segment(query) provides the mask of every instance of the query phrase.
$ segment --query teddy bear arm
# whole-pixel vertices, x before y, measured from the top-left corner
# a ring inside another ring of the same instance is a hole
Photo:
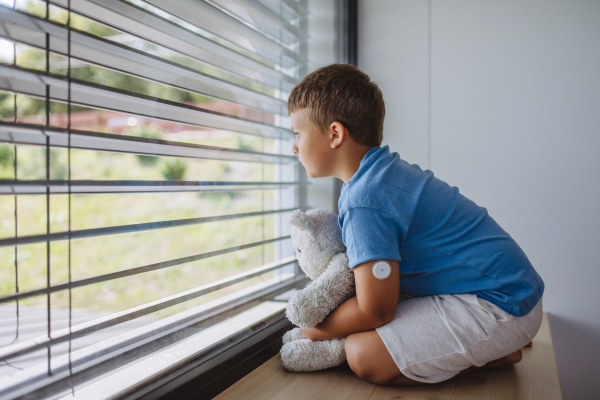
[[[323,290],[317,286],[316,281],[313,281],[305,288],[296,292],[290,299],[286,307],[286,317],[295,325],[304,329],[310,329],[320,323],[331,310],[327,306],[330,302],[326,293],[322,293]]]
[[[296,292],[290,300],[286,309],[286,314],[289,320],[296,325],[304,329],[308,329],[312,328],[324,320],[327,315],[340,304],[354,294],[354,276],[352,271],[348,267],[347,258],[344,253],[334,257],[330,263],[326,271],[318,278],[302,290]]]
[[[331,307],[330,311],[336,308],[343,302],[354,295],[355,289],[354,273],[348,266],[348,260],[345,253],[334,256],[327,269],[318,279],[314,281],[316,287],[324,288],[330,297],[331,299]]]

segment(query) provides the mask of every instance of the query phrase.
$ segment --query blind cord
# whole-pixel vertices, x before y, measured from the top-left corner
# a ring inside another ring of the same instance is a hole
[[[15,287],[15,292],[19,293],[18,263],[18,247],[16,244],[14,247]],[[19,338],[19,327],[20,323],[19,306],[19,301],[17,298],[16,303],[16,330],[15,337],[11,344],[13,344],[17,342]],[[14,211],[15,233],[15,238],[18,237],[18,197],[15,193],[14,200]],[[13,119],[14,124],[16,124],[18,119],[17,114],[18,110],[17,105],[17,93],[13,91],[14,106]],[[15,143],[14,148],[14,180],[17,181],[17,146]],[[13,42],[13,66],[16,66],[17,62],[17,55],[16,42]],[[13,10],[16,9],[16,0],[13,0]]]
[[[46,278],[47,288],[50,288],[51,278],[51,268],[50,245],[50,241],[46,241]],[[46,128],[50,128],[50,86],[46,83],[45,100]],[[50,233],[50,187],[46,185],[46,231],[49,236]],[[46,180],[50,182],[50,138],[47,132],[46,135]],[[47,334],[49,339],[51,339],[51,296],[48,290],[47,297]],[[46,52],[46,66],[45,71],[47,75],[49,72],[50,34],[46,32],[45,36]],[[47,359],[48,375],[52,376],[51,361],[51,346],[47,346]],[[46,13],[45,20],[49,20],[49,0],[46,0]]]
[[[18,246],[14,245],[15,283],[15,292],[19,294],[18,267]],[[20,321],[19,310],[19,302],[17,298],[16,303],[16,330],[15,337],[11,344],[18,342]],[[15,232],[15,238],[18,237],[18,199],[17,194],[15,194],[14,201],[14,210]],[[13,114],[13,122],[17,124],[17,93],[13,92],[14,107]],[[13,161],[14,165],[14,180],[17,181],[17,147],[15,143],[14,148],[14,157]],[[17,57],[16,42],[13,42],[13,66],[16,66]],[[13,9],[16,9],[16,0],[13,3]]]
[[[68,356],[69,377],[68,384],[71,389],[72,395],[75,395],[73,380],[72,351],[72,290],[71,286],[72,278],[71,251],[71,246],[72,212],[71,208],[72,204],[71,199],[72,195],[71,190],[71,106],[72,95],[71,86],[72,81],[71,76],[71,0],[68,0],[67,7],[68,16],[67,23],[67,34],[68,38],[67,43],[67,56],[68,60],[67,81],[68,86],[67,117],[67,126],[68,144],[67,148],[68,154],[68,239],[68,279],[69,287],[68,291],[69,301],[69,317],[68,321],[69,327]]]

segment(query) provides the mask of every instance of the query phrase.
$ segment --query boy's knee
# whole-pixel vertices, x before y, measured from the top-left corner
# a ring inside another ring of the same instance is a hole
[[[347,361],[351,369],[355,372],[355,366],[357,366],[358,361],[360,357],[358,353],[360,349],[354,334],[350,334],[352,335],[347,336],[345,342],[345,349]]]
[[[369,374],[368,371],[366,359],[367,356],[364,351],[364,346],[361,346],[359,336],[354,334],[350,334],[346,339],[345,344],[345,348],[347,359],[348,364],[354,373],[362,379],[364,379]]]
[[[345,343],[345,348],[348,364],[354,373],[360,378],[371,383],[378,384],[384,384],[388,382],[389,378],[383,376],[377,368],[375,360],[372,359],[373,355],[366,351],[365,346],[361,345],[361,341],[358,335],[352,334],[347,337]]]

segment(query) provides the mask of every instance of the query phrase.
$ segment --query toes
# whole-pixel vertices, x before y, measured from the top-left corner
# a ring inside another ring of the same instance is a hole
[[[510,363],[514,364],[515,363],[519,363],[522,359],[522,354],[521,350],[519,350],[505,357],[505,360]]]

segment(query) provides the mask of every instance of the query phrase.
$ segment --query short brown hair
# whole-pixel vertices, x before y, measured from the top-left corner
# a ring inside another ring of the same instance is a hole
[[[292,91],[288,100],[288,111],[290,115],[294,112],[307,108],[309,120],[317,127],[323,130],[329,127],[331,123],[336,121],[341,123],[348,129],[350,137],[359,144],[371,147],[375,147],[381,145],[383,130],[383,123],[385,115],[385,106],[382,93],[378,86],[364,73],[354,66],[347,64],[333,64],[317,70],[307,75]]]

